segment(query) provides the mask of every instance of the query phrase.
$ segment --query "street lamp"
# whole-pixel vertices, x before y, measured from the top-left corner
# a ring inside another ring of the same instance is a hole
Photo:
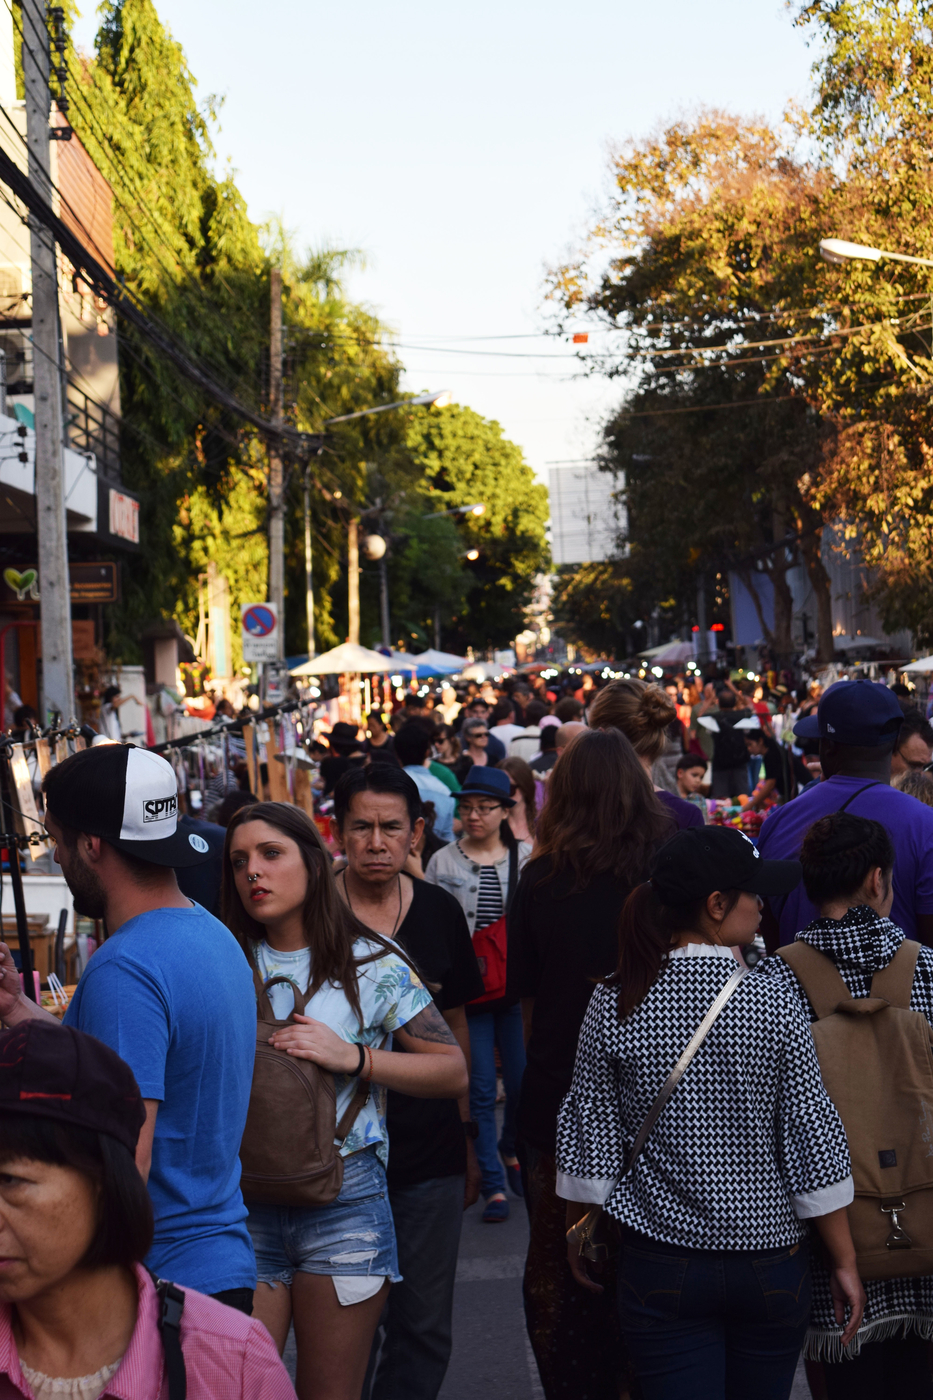
[[[485,514],[486,508],[485,503],[475,503],[477,504],[459,506],[448,510],[432,513],[423,517],[426,519],[439,518],[445,516],[462,514],[479,517]]]
[[[829,263],[840,265],[852,260],[864,260],[875,262],[885,259],[924,266],[933,267],[933,260],[892,252],[833,238],[821,240],[819,247],[821,257]]]
[[[447,406],[452,402],[452,393],[448,390],[427,394],[409,399],[371,408],[340,416],[331,418],[325,421],[325,427],[398,408],[414,406],[430,406],[439,408]]]

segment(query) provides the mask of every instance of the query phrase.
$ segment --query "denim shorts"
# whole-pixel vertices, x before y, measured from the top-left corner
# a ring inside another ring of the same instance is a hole
[[[290,1285],[295,1272],[347,1277],[384,1276],[395,1282],[400,1281],[393,1219],[388,1198],[385,1171],[372,1146],[344,1158],[344,1178],[339,1196],[328,1205],[314,1208],[250,1204],[247,1223],[255,1251],[259,1283]]]

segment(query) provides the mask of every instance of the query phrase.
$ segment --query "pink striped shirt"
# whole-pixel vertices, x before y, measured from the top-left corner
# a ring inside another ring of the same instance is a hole
[[[197,1292],[186,1289],[181,1328],[181,1342],[186,1364],[188,1400],[295,1400],[295,1391],[271,1338],[262,1323]],[[119,1368],[102,1393],[100,1400],[169,1400],[162,1342],[157,1323],[158,1300],[152,1280],[142,1266],[135,1266],[139,1287],[139,1307],[136,1326]],[[0,1400],[34,1400],[31,1389],[22,1372],[12,1332],[10,1305],[0,1302]]]

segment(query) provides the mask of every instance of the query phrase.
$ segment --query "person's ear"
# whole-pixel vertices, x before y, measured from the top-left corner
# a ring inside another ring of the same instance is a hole
[[[884,870],[879,866],[870,871],[867,878],[870,897],[875,900],[882,900],[887,896],[888,884]]]
[[[411,828],[410,849],[413,851],[420,841],[424,831],[425,825],[423,817],[418,817]]]
[[[722,891],[715,891],[707,897],[706,904],[706,910],[711,919],[718,923],[722,922],[726,913],[726,900]]]
[[[104,856],[102,839],[98,836],[81,833],[77,844],[80,853],[87,863],[95,865],[100,863]]]

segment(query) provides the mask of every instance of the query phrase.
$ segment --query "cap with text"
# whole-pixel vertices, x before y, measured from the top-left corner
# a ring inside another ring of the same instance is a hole
[[[860,679],[838,682],[830,686],[821,697],[817,712],[796,721],[794,725],[794,737],[828,739],[845,746],[873,748],[894,744],[904,716],[896,695],[882,683]]]
[[[119,850],[150,863],[178,868],[200,864],[211,856],[208,842],[198,834],[177,831],[178,795],[175,771],[163,757],[134,745],[108,744],[77,752],[49,771],[44,785],[47,810],[58,823],[104,840]]]

